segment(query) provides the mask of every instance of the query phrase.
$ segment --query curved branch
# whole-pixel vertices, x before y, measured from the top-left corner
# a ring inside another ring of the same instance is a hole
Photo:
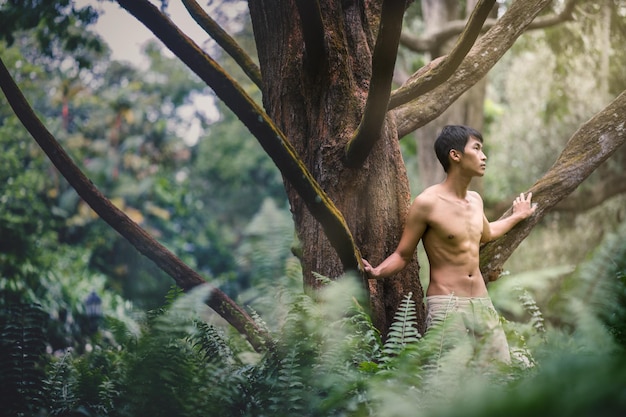
[[[394,113],[400,138],[426,124],[437,117],[446,109],[463,93],[485,76],[524,31],[542,9],[548,4],[551,0],[527,0],[523,1],[515,1],[508,10],[489,31],[479,38],[475,45],[453,75],[446,81],[427,93],[408,103],[391,110]]]
[[[438,36],[439,32],[426,36],[422,36],[420,37],[405,33],[402,33],[400,39],[400,44],[408,49],[413,52],[420,53],[426,53],[434,49],[439,44],[444,43],[438,40]],[[463,22],[463,26],[461,26],[459,30],[454,34],[459,34],[464,29],[465,25],[465,20],[457,22]],[[450,22],[446,24],[447,26]]]
[[[504,236],[483,246],[481,250],[481,270],[487,282],[496,280],[500,276],[503,264],[545,214],[579,186],[594,170],[626,142],[626,91],[624,91],[604,109],[580,127],[569,140],[565,148],[551,169],[527,191],[533,192],[533,200],[538,203],[538,208],[532,217],[519,224]],[[510,210],[502,216],[509,215]]]
[[[219,24],[206,13],[195,0],[181,0],[192,17],[205,32],[221,46],[237,63],[248,77],[256,84],[258,88],[262,90],[262,79],[260,69],[230,35],[221,28]]]
[[[120,5],[131,13],[149,29],[177,56],[197,75],[214,90],[217,95],[237,116],[240,120],[256,138],[278,168],[285,179],[289,181],[300,196],[315,219],[320,222],[332,246],[336,250],[345,270],[361,270],[360,253],[342,215],[328,196],[321,188],[298,156],[296,151],[284,135],[274,124],[268,116],[210,56],[203,51],[147,0],[117,0]]]
[[[437,65],[422,73],[415,77],[411,77],[406,84],[392,93],[388,108],[392,109],[408,102],[431,90],[449,78],[459,66],[474,44],[482,29],[483,24],[491,12],[496,0],[480,0],[473,11],[464,30],[450,53]]]
[[[419,53],[428,52],[439,47],[453,37],[462,32],[466,25],[466,20],[455,20],[445,23],[437,32],[433,33],[428,36],[418,37],[403,33],[400,40],[400,44],[408,49]],[[558,14],[547,16],[537,17],[527,28],[527,30],[542,29],[548,27],[554,26],[573,19],[573,11],[576,4],[579,0],[567,0],[562,10]],[[496,24],[498,19],[486,19],[482,29],[484,31],[488,30]]]
[[[296,0],[297,9],[300,16],[300,22],[303,32],[303,36],[305,47],[306,68],[310,71],[314,71],[320,68],[320,64],[326,60],[325,48],[324,44],[325,34],[320,8],[318,0]]]
[[[606,201],[618,195],[626,193],[626,175],[615,175],[601,180],[601,181],[592,183],[590,190],[578,190],[561,201],[551,209],[554,212],[560,212],[581,213],[594,208],[602,204]],[[501,201],[489,203],[485,201],[485,212],[488,218],[493,217],[497,213],[501,213],[510,208],[510,202],[514,200],[515,195]]]
[[[367,157],[378,139],[385,120],[390,93],[402,25],[402,21],[406,6],[406,0],[384,0],[382,7],[380,23],[372,60],[372,73],[367,100],[360,124],[351,140],[346,144],[345,162],[347,166],[354,167],[360,166]]]
[[[180,288],[188,290],[207,281],[157,241],[106,198],[82,172],[38,118],[21,92],[0,58],[0,87],[17,116],[54,165],[61,173],[78,194],[97,214],[141,253],[151,260],[161,269],[173,278]],[[272,344],[270,338],[243,309],[218,288],[213,288],[206,303],[245,337],[256,350],[261,350],[266,343]]]

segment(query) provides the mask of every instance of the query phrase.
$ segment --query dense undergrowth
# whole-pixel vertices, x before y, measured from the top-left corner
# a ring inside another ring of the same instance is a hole
[[[462,347],[443,351],[435,331],[421,336],[417,330],[415,306],[408,295],[401,305],[388,338],[383,341],[364,308],[364,297],[356,280],[350,277],[328,284],[317,301],[293,288],[301,276],[296,264],[290,263],[280,289],[270,296],[276,308],[262,314],[274,316],[265,322],[255,310],[251,313],[274,334],[275,345],[263,353],[253,352],[242,337],[221,324],[204,303],[211,289],[202,286],[187,294],[172,290],[166,305],[143,320],[139,329],[133,331],[127,324],[110,317],[88,353],[70,351],[46,354],[44,336],[45,314],[35,305],[23,305],[2,311],[1,379],[4,415],[63,416],[419,416],[598,416],[621,415],[626,409],[626,243],[623,238],[626,227],[622,226],[579,269],[538,286],[527,285],[511,276],[493,291],[499,307],[507,318],[502,318],[514,358],[511,366],[474,367]],[[553,289],[550,298],[541,298],[532,292],[549,286]],[[258,304],[266,308],[270,303],[264,300]]]

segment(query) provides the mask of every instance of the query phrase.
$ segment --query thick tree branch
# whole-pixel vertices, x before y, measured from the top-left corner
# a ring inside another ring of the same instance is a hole
[[[52,162],[78,194],[96,213],[140,252],[151,260],[161,269],[173,278],[180,288],[188,290],[207,281],[151,236],[108,200],[82,172],[38,118],[21,92],[0,58],[0,86],[9,103],[19,119]],[[257,350],[262,350],[266,344],[271,344],[270,338],[243,309],[218,288],[213,288],[208,300],[207,304],[248,339],[252,346]]]
[[[346,166],[359,167],[367,157],[380,135],[384,122],[387,110],[387,105],[390,95],[392,81],[400,35],[402,27],[402,21],[406,6],[406,0],[384,0],[382,7],[380,23],[372,60],[372,73],[367,101],[361,121],[353,137],[346,146]]]
[[[462,32],[466,25],[466,20],[455,20],[446,23],[437,32],[424,36],[419,37],[404,33],[401,35],[400,42],[401,45],[415,52],[423,53],[438,49],[448,40]],[[527,27],[527,30],[540,29],[557,25],[573,19],[573,11],[576,4],[579,0],[567,0],[562,10],[557,14],[538,17]],[[484,23],[482,30],[485,31],[491,28],[497,23],[497,19],[487,19]]]
[[[502,237],[483,246],[481,250],[481,269],[487,282],[495,280],[500,276],[503,265],[513,252],[545,214],[572,192],[602,163],[626,142],[626,90],[604,109],[580,127],[569,140],[567,145],[551,169],[527,191],[533,192],[533,200],[538,203],[538,209],[532,217],[519,224],[512,230]],[[502,217],[509,215],[511,211],[507,211]]]
[[[260,69],[230,35],[221,28],[219,24],[208,15],[195,0],[181,0],[192,17],[198,24],[213,39],[234,59],[244,72],[257,86],[261,91],[263,85]]]
[[[305,64],[307,69],[312,73],[319,69],[322,63],[326,61],[325,46],[325,33],[319,4],[318,0],[296,0],[296,4],[300,19],[300,23],[302,28],[305,47]]]
[[[552,212],[559,212],[582,213],[598,206],[610,199],[618,195],[626,193],[626,175],[613,175],[596,182],[590,183],[591,188],[587,190],[581,190],[580,188],[552,208]],[[501,213],[510,208],[510,203],[517,196],[512,196],[508,198],[491,204],[485,201],[485,212],[488,218],[492,218],[497,213]]]
[[[445,82],[414,100],[392,110],[395,116],[398,130],[398,137],[402,137],[433,120],[452,104],[463,93],[485,76],[524,31],[542,9],[549,4],[551,0],[527,0],[523,1],[515,1],[508,10],[489,31],[479,38],[475,45],[453,75]]]
[[[389,109],[392,109],[408,102],[431,90],[449,78],[459,66],[474,44],[482,29],[483,24],[491,12],[496,0],[480,0],[474,9],[468,21],[467,25],[450,53],[437,65],[424,72],[419,72],[416,77],[411,77],[404,86],[392,92],[389,104]]]
[[[315,219],[320,222],[328,239],[337,252],[345,270],[362,270],[360,253],[341,213],[313,177],[299,157],[291,144],[265,113],[214,60],[203,51],[147,0],[117,0],[120,5],[131,13],[149,29],[177,56],[197,75],[212,88],[219,98],[231,109],[254,136],[274,162],[286,180],[290,182],[300,196]]]

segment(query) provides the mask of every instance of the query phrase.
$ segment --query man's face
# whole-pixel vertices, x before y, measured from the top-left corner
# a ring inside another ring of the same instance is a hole
[[[462,161],[464,168],[473,172],[473,175],[480,176],[484,175],[486,167],[486,160],[487,158],[483,151],[483,144],[479,140],[472,136],[471,135],[465,146]]]

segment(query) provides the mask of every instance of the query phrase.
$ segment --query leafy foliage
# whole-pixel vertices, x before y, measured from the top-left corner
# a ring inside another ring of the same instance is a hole
[[[528,291],[520,290],[512,297],[529,316],[529,323],[506,321],[511,347],[525,345],[528,362],[515,361],[511,367],[493,368],[487,374],[469,366],[465,348],[441,350],[436,326],[420,337],[416,329],[415,304],[409,294],[398,310],[390,337],[383,343],[362,304],[359,281],[349,276],[329,284],[313,299],[297,289],[282,288],[271,331],[276,344],[264,354],[253,353],[240,335],[222,327],[203,302],[212,290],[209,286],[199,287],[186,294],[175,289],[170,292],[166,306],[152,313],[138,333],[117,336],[120,346],[98,346],[87,354],[68,352],[52,360],[46,374],[42,397],[47,415],[68,415],[75,413],[100,416],[183,415],[289,416],[294,414],[316,416],[442,416],[462,414],[488,416],[502,415],[531,416],[545,409],[555,416],[591,413],[602,416],[626,408],[619,393],[626,377],[623,350],[615,341],[617,333],[603,326],[593,315],[578,314],[572,322],[576,330],[551,327]],[[607,243],[590,262],[600,262],[607,253],[620,266],[624,257],[617,239],[607,239]],[[599,317],[613,317],[616,304],[599,304],[593,296],[589,306],[599,310]],[[573,296],[580,287],[573,286],[563,291]],[[585,278],[573,278],[584,288]],[[610,271],[604,278],[613,283]],[[522,341],[511,340],[523,334]],[[526,338],[534,339],[526,346]]]
[[[95,415],[141,415],[147,411],[154,415],[270,415],[279,416],[305,412],[309,415],[374,415],[396,396],[399,386],[426,397],[425,388],[434,380],[415,358],[426,355],[431,346],[416,337],[414,304],[409,295],[398,312],[395,329],[403,329],[385,342],[384,349],[380,337],[359,302],[351,294],[359,291],[356,281],[348,277],[329,285],[316,300],[301,294],[293,294],[281,329],[275,332],[277,346],[262,356],[251,353],[248,346],[237,342],[239,335],[226,336],[219,328],[203,319],[207,313],[203,301],[210,293],[210,287],[199,288],[186,295],[180,295],[147,322],[140,336],[123,342],[124,350],[100,349],[72,360],[72,355],[65,355],[52,365],[47,382],[50,414],[63,414],[79,410]]]
[[[103,45],[99,39],[84,29],[97,20],[97,11],[91,6],[75,7],[75,2],[70,0],[64,0],[52,2],[29,0],[20,1],[8,0],[0,4],[0,40],[6,40],[9,46],[15,42],[16,34],[25,31],[33,31],[39,47],[37,49],[50,56],[68,51],[73,52],[76,60],[82,66],[90,65],[90,59],[83,52],[92,50],[99,51],[103,50]]]
[[[92,289],[100,292],[104,287],[105,277],[89,269],[90,250],[86,247],[74,247],[61,243],[64,226],[57,204],[58,177],[44,157],[22,129],[18,128],[16,119],[2,113],[0,127],[0,168],[0,250],[0,308],[10,312],[14,305],[36,305],[50,317],[45,323],[42,337],[51,351],[84,345],[86,336],[83,300]],[[125,311],[123,300],[113,293],[105,296],[108,309]],[[14,49],[7,54],[16,62],[23,58]],[[26,65],[25,72],[33,69]]]
[[[622,347],[626,348],[626,239],[626,223],[622,223],[617,230],[607,236],[602,244],[596,250],[591,259],[581,265],[577,273],[584,285],[581,296],[587,296],[586,300],[596,309],[599,318],[608,328],[613,337]]]
[[[217,125],[199,110],[193,100],[207,93],[204,85],[177,60],[163,55],[156,44],[147,44],[145,53],[150,63],[145,71],[126,64],[94,58],[94,70],[87,76],[78,66],[60,71],[63,56],[57,57],[57,65],[46,71],[41,62],[27,59],[24,50],[33,49],[28,35],[15,33],[18,41],[10,48],[0,44],[3,57],[27,97],[58,139],[99,189],[130,217],[171,249],[186,263],[203,274],[219,278],[224,290],[234,297],[268,274],[260,271],[265,267],[249,266],[248,248],[242,247],[242,229],[255,213],[269,213],[262,207],[268,195],[283,206],[286,199],[280,176],[267,155],[231,115]],[[101,221],[67,184],[45,158],[5,105],[0,112],[0,129],[8,150],[2,157],[1,190],[7,210],[3,216],[0,246],[30,254],[28,261],[10,262],[19,269],[32,263],[35,248],[23,246],[28,241],[39,247],[47,241],[54,247],[59,243],[89,249],[89,269],[108,276],[107,287],[143,308],[157,308],[172,280]],[[275,250],[281,254],[260,259],[266,264],[290,253],[282,242]],[[195,122],[200,126],[200,142],[196,146],[189,134]],[[289,217],[284,221],[283,208],[280,226],[294,228]],[[25,236],[40,236],[38,242]],[[38,275],[27,286],[37,283]]]

